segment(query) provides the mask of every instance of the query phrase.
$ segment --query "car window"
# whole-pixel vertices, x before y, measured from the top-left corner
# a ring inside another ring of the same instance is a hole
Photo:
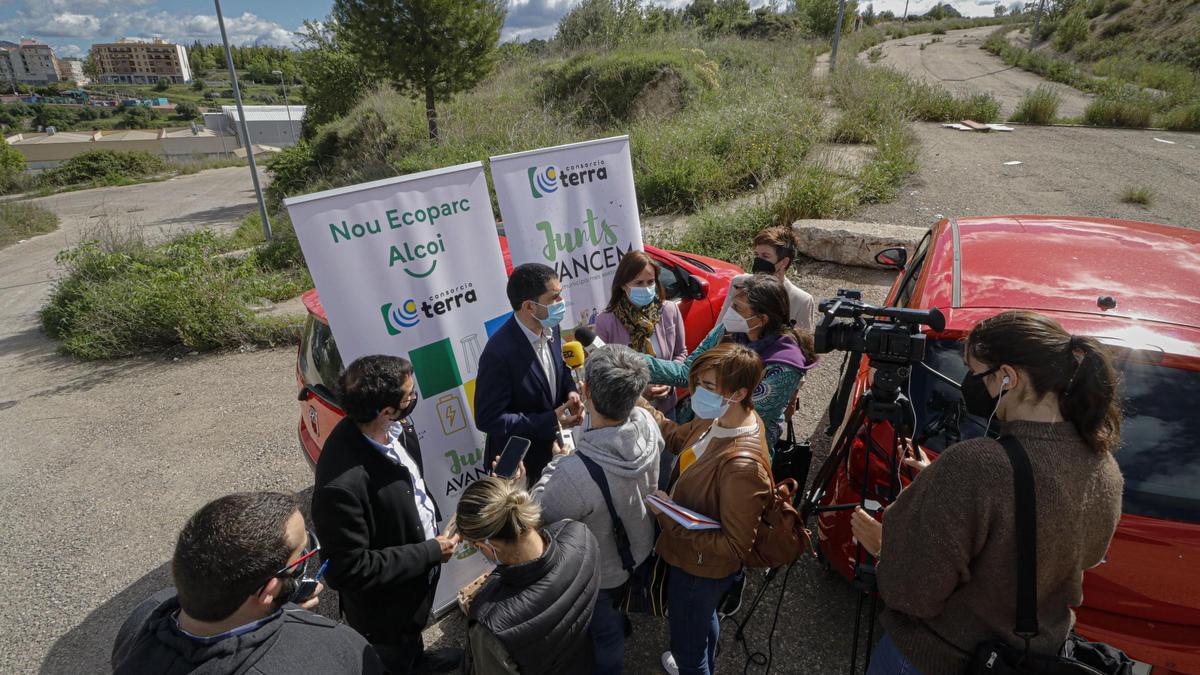
[[[1200,372],[1182,370],[1125,358],[1126,352],[1115,350],[1116,362],[1120,374],[1123,420],[1121,430],[1121,447],[1115,456],[1125,478],[1124,513],[1200,523],[1200,454],[1192,451],[1190,440],[1200,436],[1200,417],[1193,412],[1200,408]],[[957,388],[921,367],[912,370],[910,392],[916,419],[915,436],[926,448],[939,452],[954,442],[956,437],[973,438],[983,435],[987,420],[959,412],[961,396]],[[956,340],[940,340],[928,342],[924,363],[955,382],[960,381],[967,369],[962,359],[962,343]]]
[[[675,255],[687,261],[702,270],[711,273],[715,271],[711,266],[701,261],[686,255],[675,252]]]
[[[682,296],[679,278],[674,269],[668,265],[660,263],[658,279],[664,290],[667,300],[679,300]]]
[[[332,393],[336,386],[337,379],[342,370],[342,362],[331,329],[324,323],[310,315],[307,320],[300,350],[299,364],[304,378],[308,385],[332,398]]]
[[[911,301],[919,277],[924,264],[929,246],[932,239],[932,230],[929,230],[919,243],[903,273],[903,276],[891,305],[901,307],[907,307]]]

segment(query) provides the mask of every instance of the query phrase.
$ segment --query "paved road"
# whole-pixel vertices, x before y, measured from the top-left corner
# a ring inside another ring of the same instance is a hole
[[[984,134],[946,129],[936,124],[913,124],[920,143],[918,172],[893,202],[865,207],[854,217],[864,221],[919,226],[930,226],[937,214],[961,216],[1007,214],[1078,215],[1126,219],[1200,228],[1197,197],[1200,193],[1200,134],[1087,128],[1018,126],[1014,132]],[[1121,203],[1119,194],[1128,186],[1150,186],[1155,194],[1148,206]]]
[[[986,37],[995,30],[995,26],[947,32],[943,37],[924,34],[882,43],[883,57],[879,62],[930,82],[940,83],[956,95],[989,92],[1000,101],[1004,118],[1011,114],[1022,97],[1040,84],[1049,85],[1062,96],[1059,117],[1081,117],[1092,96],[1066,85],[1046,81],[1034,74],[1009,66],[998,58],[980,48]],[[865,51],[859,58],[867,59]],[[942,41],[933,43],[934,38]]]

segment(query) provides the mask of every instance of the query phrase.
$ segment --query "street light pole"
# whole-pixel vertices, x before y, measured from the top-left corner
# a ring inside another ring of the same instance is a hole
[[[830,64],[830,73],[832,74],[836,68],[838,48],[844,19],[845,9],[845,0],[839,0],[837,17],[835,29],[832,41]]]
[[[287,88],[283,71],[279,70],[274,70],[272,73],[280,76],[281,84],[285,101],[285,107],[289,124],[289,134],[292,138],[293,146],[296,142],[296,138],[292,119],[290,113],[290,105],[288,101]]]
[[[214,0],[216,12],[231,80],[244,143],[259,207],[264,237],[267,242],[272,241],[272,231],[259,179],[247,122],[239,86],[219,0]]]

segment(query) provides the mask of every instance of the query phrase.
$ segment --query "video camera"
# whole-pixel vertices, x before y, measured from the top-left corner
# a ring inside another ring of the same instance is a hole
[[[814,333],[815,352],[825,353],[835,350],[866,354],[872,362],[900,365],[920,362],[924,356],[926,337],[917,330],[920,325],[928,325],[936,331],[945,330],[945,317],[937,308],[922,310],[893,307],[878,307],[863,302],[861,290],[839,289],[835,298],[820,301],[819,310],[824,316]],[[839,318],[851,320],[835,322]]]

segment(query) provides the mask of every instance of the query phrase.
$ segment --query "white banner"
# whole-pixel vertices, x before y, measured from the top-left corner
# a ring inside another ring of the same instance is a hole
[[[567,332],[581,324],[594,324],[596,315],[607,306],[615,271],[621,257],[630,250],[642,250],[643,246],[631,161],[628,136],[623,136],[494,157],[489,163],[514,266],[535,261],[554,267],[561,281],[568,306],[562,329]]]
[[[367,183],[285,200],[344,364],[364,355],[387,354],[405,357],[413,363],[420,400],[412,418],[421,441],[424,481],[438,503],[445,523],[455,511],[461,490],[486,472],[482,466],[484,435],[475,429],[473,405],[478,359],[489,336],[511,313],[505,294],[506,274],[482,162]],[[443,568],[434,605],[438,610],[455,601],[456,591],[490,568],[482,556],[467,548]]]

